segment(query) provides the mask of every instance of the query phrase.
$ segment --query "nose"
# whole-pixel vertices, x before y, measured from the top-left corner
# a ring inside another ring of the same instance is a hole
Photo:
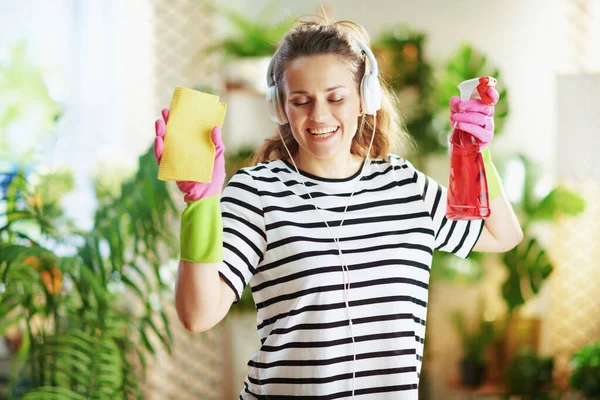
[[[325,121],[329,112],[328,105],[326,101],[322,100],[313,100],[310,118],[312,121],[319,122]]]

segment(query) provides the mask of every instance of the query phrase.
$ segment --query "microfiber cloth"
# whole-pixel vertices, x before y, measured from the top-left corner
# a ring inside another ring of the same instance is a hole
[[[220,97],[182,87],[176,87],[172,99],[165,135],[163,152],[159,168],[158,179],[165,181],[191,181],[205,183],[210,182],[213,170],[215,150],[211,135],[214,126],[222,126],[226,111],[226,104],[218,101]]]

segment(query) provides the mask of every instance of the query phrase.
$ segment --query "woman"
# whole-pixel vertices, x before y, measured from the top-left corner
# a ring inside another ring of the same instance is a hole
[[[178,182],[188,204],[182,216],[181,255],[175,295],[179,318],[189,331],[208,331],[225,316],[233,302],[238,301],[245,286],[250,284],[257,309],[257,327],[262,346],[248,363],[248,375],[239,398],[332,398],[417,399],[425,333],[429,272],[434,248],[466,257],[471,251],[504,252],[515,246],[522,238],[521,229],[489,158],[486,165],[490,186],[492,215],[484,221],[450,221],[445,218],[446,189],[414,168],[408,161],[389,152],[406,138],[388,91],[379,87],[376,63],[366,44],[369,40],[363,28],[351,22],[329,23],[304,22],[287,34],[272,61],[269,76],[268,103],[273,120],[278,122],[278,132],[256,152],[257,165],[239,170],[220,194],[225,177],[223,151],[219,126],[213,129],[213,140],[217,150],[211,184]],[[451,121],[478,138],[484,148],[493,136],[493,109],[476,100],[463,102],[454,97],[451,102]],[[168,113],[165,109],[162,120],[157,121],[155,148],[159,162]],[[497,101],[498,93],[490,88],[490,94]]]

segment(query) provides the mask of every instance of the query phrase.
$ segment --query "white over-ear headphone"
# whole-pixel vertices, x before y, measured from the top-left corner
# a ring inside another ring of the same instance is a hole
[[[370,72],[361,79],[360,90],[361,104],[363,113],[370,115],[375,115],[377,111],[381,108],[382,98],[381,86],[378,77],[378,66],[374,55],[367,45],[355,37],[354,40],[363,51],[370,63]],[[281,125],[287,124],[288,122],[279,90],[273,77],[273,61],[276,57],[273,57],[270,62],[267,73],[267,78],[268,88],[266,94],[267,107],[271,120]]]

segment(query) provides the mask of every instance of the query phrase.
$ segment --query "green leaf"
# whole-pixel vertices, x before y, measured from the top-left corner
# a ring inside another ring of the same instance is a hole
[[[229,56],[235,58],[272,56],[277,47],[277,43],[282,37],[293,25],[293,20],[287,17],[280,21],[274,23],[261,17],[254,19],[234,9],[229,9],[219,8],[218,11],[229,20],[236,32],[232,35],[222,40],[216,44],[203,49],[204,54],[219,50],[224,52]],[[272,14],[278,5],[278,2],[272,2],[263,9],[261,14],[266,15]]]
[[[508,270],[508,276],[502,287],[502,294],[508,306],[509,314],[528,300],[538,293],[543,283],[549,276],[553,269],[551,262],[544,249],[534,237],[526,237],[517,247],[503,254],[504,265]],[[528,288],[527,292],[523,291]]]
[[[127,286],[133,289],[140,298],[140,299],[144,301],[146,300],[146,296],[142,290],[132,281],[126,276],[121,276],[121,281]]]
[[[150,342],[148,338],[144,328],[145,328],[144,325],[140,325],[138,332],[140,336],[142,342],[146,348],[152,355],[156,355],[156,352],[154,348]]]
[[[9,319],[5,319],[5,315],[4,313],[0,314],[2,318],[1,320],[0,318],[0,337],[4,336],[7,330],[15,325],[17,325],[24,318],[22,314],[19,314],[15,315]]]
[[[545,198],[544,197],[533,211],[532,216],[533,220],[555,221],[559,217],[563,215],[570,216],[575,216],[581,213],[585,210],[586,204],[585,199],[580,196],[576,193],[561,187],[555,187]]]
[[[142,329],[146,328],[145,327],[144,324],[146,324],[150,326],[152,330],[155,334],[160,340],[163,345],[167,350],[170,355],[172,353],[171,344],[157,327],[153,320],[149,317],[147,316],[142,319]]]
[[[166,335],[169,343],[172,344],[174,343],[169,321],[164,309],[160,309],[160,315],[164,325]]]
[[[67,388],[47,386],[43,386],[33,390],[29,392],[19,399],[26,400],[86,400],[89,399]]]

